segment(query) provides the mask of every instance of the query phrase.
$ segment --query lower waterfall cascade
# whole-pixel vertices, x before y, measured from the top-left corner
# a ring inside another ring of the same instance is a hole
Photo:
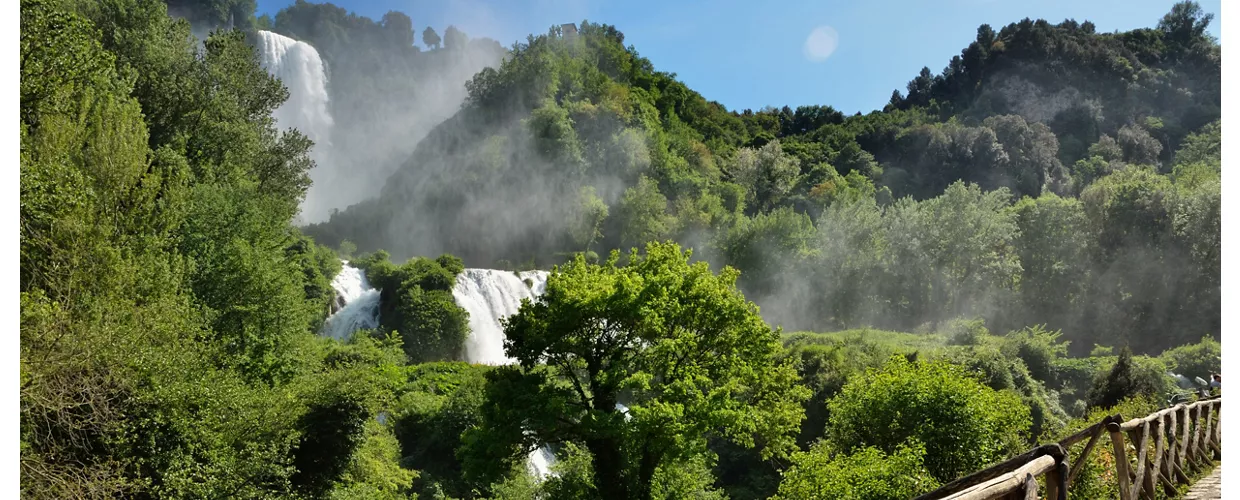
[[[465,359],[471,363],[494,365],[512,364],[515,360],[504,355],[504,335],[501,320],[517,312],[523,299],[533,299],[545,292],[548,271],[517,272],[498,270],[468,268],[459,273],[452,291],[455,301],[469,313],[470,334],[465,343]],[[320,333],[338,340],[345,340],[357,330],[378,328],[379,324],[379,299],[381,292],[371,287],[363,270],[348,265],[348,261],[343,261],[342,271],[331,281],[337,297],[332,310]],[[530,453],[527,463],[529,472],[541,481],[549,476],[556,459],[551,449],[544,445]]]
[[[342,261],[343,267],[330,284],[336,293],[336,299],[332,306],[334,311],[326,320],[320,332],[324,335],[339,340],[345,340],[357,330],[379,328],[379,307],[380,291],[371,287],[363,271],[348,265],[348,261]]]
[[[547,271],[529,271],[517,273],[508,271],[485,269],[465,269],[457,278],[453,293],[457,303],[469,313],[470,334],[465,343],[465,357],[468,362],[493,365],[512,364],[515,360],[504,355],[504,335],[501,320],[516,313],[520,307],[522,299],[533,299],[544,292],[548,275]]]

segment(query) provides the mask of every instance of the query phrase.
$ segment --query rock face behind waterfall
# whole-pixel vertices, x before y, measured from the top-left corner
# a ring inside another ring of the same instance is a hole
[[[544,271],[532,271],[517,273],[510,271],[483,269],[465,269],[457,278],[453,293],[457,303],[469,312],[469,324],[471,332],[465,344],[466,360],[470,362],[495,365],[511,363],[515,361],[505,356],[503,348],[504,334],[500,320],[517,312],[523,299],[532,299],[545,291],[548,273]]]

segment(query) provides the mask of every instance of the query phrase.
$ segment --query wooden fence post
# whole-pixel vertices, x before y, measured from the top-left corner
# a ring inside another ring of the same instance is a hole
[[[1132,500],[1132,491],[1130,487],[1129,464],[1127,457],[1123,433],[1120,430],[1120,422],[1113,422],[1108,425],[1108,431],[1110,432],[1114,457],[1117,469],[1117,480],[1119,488],[1120,500]]]

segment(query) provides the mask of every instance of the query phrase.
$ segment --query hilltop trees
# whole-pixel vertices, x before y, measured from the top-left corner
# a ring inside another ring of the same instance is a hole
[[[422,40],[425,45],[429,47],[438,48],[440,47],[441,39],[440,37],[433,28],[428,26],[422,33]]]

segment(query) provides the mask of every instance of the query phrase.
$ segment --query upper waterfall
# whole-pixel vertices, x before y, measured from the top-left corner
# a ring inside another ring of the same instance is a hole
[[[289,92],[289,97],[273,114],[280,129],[294,128],[315,142],[312,156],[318,165],[310,173],[313,182],[302,205],[302,218],[308,221],[326,220],[330,207],[318,200],[324,197],[323,190],[331,188],[323,185],[323,164],[327,163],[333,122],[329,109],[328,82],[324,64],[317,50],[310,44],[268,31],[258,31],[259,42],[257,47],[262,65],[268,73],[280,79]]]
[[[330,129],[333,123],[328,107],[327,78],[324,65],[316,49],[309,44],[270,31],[257,31],[260,41],[258,49],[262,65],[270,74],[280,79],[289,91],[289,98],[273,113],[281,128],[294,127],[319,144],[327,144],[330,138]]]

